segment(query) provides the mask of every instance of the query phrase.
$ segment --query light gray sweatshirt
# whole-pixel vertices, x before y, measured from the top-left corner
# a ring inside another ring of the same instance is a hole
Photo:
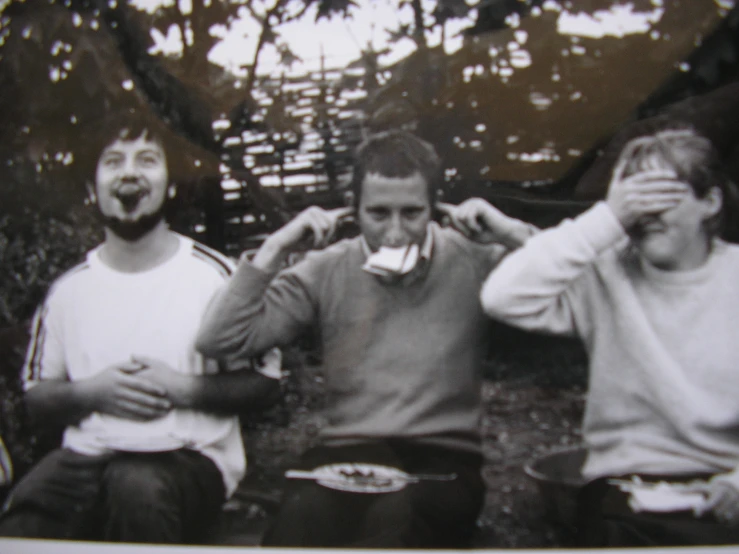
[[[600,202],[581,216],[530,238],[524,247],[509,255],[486,280],[480,296],[486,314],[523,329],[581,337],[590,359],[590,380],[583,429],[589,452],[583,471],[588,478],[632,473],[669,474],[733,472],[723,476],[739,486],[739,422],[739,247],[716,240],[707,263],[693,271],[661,271],[641,259],[630,246],[627,235],[608,206]]]

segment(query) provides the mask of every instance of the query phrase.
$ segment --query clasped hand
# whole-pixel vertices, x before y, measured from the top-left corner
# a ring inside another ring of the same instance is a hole
[[[92,410],[127,419],[141,421],[149,421],[163,417],[174,407],[185,406],[189,392],[189,376],[177,372],[163,362],[142,356],[134,356],[131,361],[112,365],[94,377],[81,382],[85,392],[90,399]]]

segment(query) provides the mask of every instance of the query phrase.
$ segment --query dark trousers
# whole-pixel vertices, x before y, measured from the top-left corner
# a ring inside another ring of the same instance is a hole
[[[41,460],[11,491],[0,519],[0,536],[35,538],[57,538],[130,542],[177,543],[196,541],[220,511],[224,498],[224,487],[220,471],[209,458],[190,450],[150,453],[119,453],[99,457],[82,455],[66,449],[57,449]]]
[[[731,526],[717,520],[711,513],[697,518],[691,510],[666,513],[634,512],[628,505],[629,494],[620,490],[617,486],[608,484],[606,479],[599,479],[589,484],[581,491],[578,501],[578,536],[580,545],[588,547],[641,547],[664,546],[721,545],[739,544],[739,526]],[[670,482],[686,482],[698,479],[708,479],[711,475],[669,476],[653,476],[639,475],[646,482],[656,482],[662,480]],[[627,479],[632,476],[621,477]]]
[[[373,494],[338,491],[324,487],[312,481],[288,481],[281,508],[261,543],[266,546],[385,548],[468,548],[483,504],[485,487],[480,474],[482,456],[476,454],[414,444],[404,441],[383,441],[343,447],[317,447],[307,452],[301,459],[300,469],[311,470],[326,464],[358,462],[378,464],[398,468],[412,474],[457,474],[456,479],[447,482],[423,481],[409,484],[399,491]]]

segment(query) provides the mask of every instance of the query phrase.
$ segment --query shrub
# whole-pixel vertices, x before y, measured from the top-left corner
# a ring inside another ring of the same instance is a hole
[[[101,239],[87,210],[76,208],[63,215],[53,214],[32,205],[20,206],[16,204],[12,212],[0,213],[0,258],[4,264],[0,277],[0,434],[8,447],[15,466],[16,478],[28,468],[41,451],[47,450],[57,437],[30,433],[22,399],[20,372],[28,338],[28,326],[36,307],[42,300],[54,279],[81,260],[87,250]]]

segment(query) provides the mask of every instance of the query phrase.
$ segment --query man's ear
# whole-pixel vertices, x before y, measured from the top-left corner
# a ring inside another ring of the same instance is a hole
[[[705,215],[705,219],[709,219],[719,214],[722,208],[723,202],[723,196],[722,192],[719,188],[714,186],[705,195],[702,200],[706,211]]]
[[[85,200],[85,204],[95,204],[97,201],[97,199],[94,187],[91,183],[87,182],[86,185],[87,196]]]
[[[169,199],[174,199],[177,193],[176,185],[172,184],[168,187],[167,191],[167,195]]]

